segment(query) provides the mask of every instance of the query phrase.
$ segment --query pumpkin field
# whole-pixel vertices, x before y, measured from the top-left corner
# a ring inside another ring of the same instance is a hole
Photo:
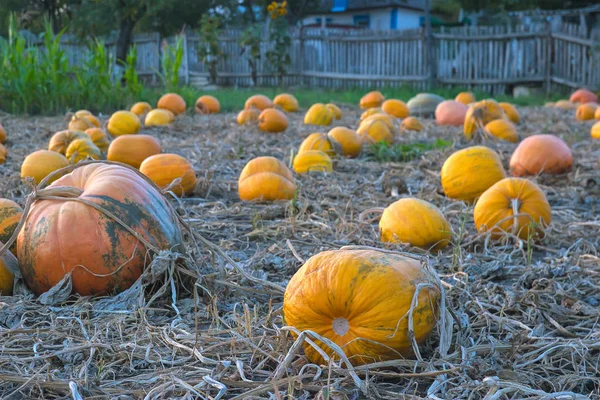
[[[273,98],[255,94],[237,112],[221,111],[218,92],[203,94],[194,105],[172,92],[153,104],[141,102],[107,114],[79,110],[56,116],[0,116],[0,397],[16,399],[487,399],[600,399],[600,110],[596,94],[583,89],[558,102],[535,106],[517,106],[463,92],[449,100],[426,92],[404,100],[387,98],[386,91],[366,93],[358,104],[342,102],[299,103],[292,91]]]

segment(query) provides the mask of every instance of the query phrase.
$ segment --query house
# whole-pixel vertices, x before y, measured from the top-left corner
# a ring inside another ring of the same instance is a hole
[[[425,0],[321,0],[315,12],[303,19],[303,26],[322,27],[365,28],[377,30],[399,30],[417,28],[423,24],[425,13]]]

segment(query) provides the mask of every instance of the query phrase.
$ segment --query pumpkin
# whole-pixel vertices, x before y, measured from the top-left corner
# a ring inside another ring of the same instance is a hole
[[[137,102],[131,107],[130,112],[137,115],[139,117],[140,117],[146,114],[152,110],[152,106],[147,102]]]
[[[455,97],[455,101],[456,101],[468,106],[470,104],[476,102],[476,98],[472,92],[461,92]]]
[[[375,113],[365,118],[360,121],[359,125],[367,124],[373,121],[378,120],[384,122],[392,132],[396,130],[397,122],[395,118],[385,113],[381,112],[382,113]]]
[[[424,129],[424,127],[420,121],[415,117],[408,117],[403,120],[402,119],[401,128],[406,131],[408,130],[413,131],[420,131]]]
[[[412,356],[411,338],[421,345],[434,329],[438,319],[441,294],[438,278],[417,260],[400,255],[372,250],[333,250],[319,253],[308,260],[294,275],[289,282],[284,295],[283,312],[285,324],[295,327],[299,331],[311,331],[337,344],[344,352],[352,364],[358,365]],[[327,364],[316,350],[305,341],[302,346],[310,363]],[[335,353],[329,346],[309,336],[328,356],[335,357]],[[409,331],[409,312],[416,296],[415,306],[412,312],[412,332]]]
[[[577,106],[569,101],[565,100],[560,100],[556,102],[554,106],[559,109],[564,110],[571,110],[576,108]]]
[[[362,150],[363,144],[362,138],[354,131],[345,127],[335,127],[328,132],[328,136],[331,143],[336,152],[341,153],[344,157],[354,158],[359,156]]]
[[[118,111],[113,113],[108,122],[107,127],[108,132],[114,137],[125,135],[137,134],[141,128],[141,123],[139,117],[135,114],[128,111]]]
[[[89,117],[84,115],[80,116],[74,115],[73,116],[68,125],[68,130],[83,131],[96,126],[86,117]]]
[[[295,112],[299,110],[299,106],[298,101],[294,96],[290,94],[284,93],[285,94],[280,94],[276,96],[273,100],[274,105],[278,106],[286,112]]]
[[[78,110],[75,114],[76,117],[84,117],[96,127],[100,127],[101,125],[100,120],[89,111],[87,110]]]
[[[434,114],[437,107],[441,102],[445,100],[443,97],[434,94],[428,93],[418,93],[415,97],[411,98],[407,104],[411,115],[425,115]]]
[[[286,115],[282,112],[277,109],[273,108],[267,108],[260,113],[258,120],[258,126],[261,131],[273,133],[278,133],[283,131],[287,129],[288,125],[288,120]]]
[[[504,111],[500,105],[493,99],[487,99],[489,100],[484,100],[474,103],[469,107],[465,116],[464,127],[464,135],[469,140],[473,139],[473,135],[479,128],[483,128],[486,124],[494,120],[499,119],[504,117]]]
[[[435,113],[435,118],[438,125],[463,126],[465,117],[468,107],[464,104],[455,100],[445,100],[439,104],[436,108]]]
[[[492,135],[499,139],[510,142],[514,143],[518,142],[519,138],[516,127],[511,121],[504,119],[497,119],[492,121],[485,125],[484,130],[491,135]]]
[[[245,104],[244,109],[256,108],[262,111],[269,108],[273,108],[273,102],[267,97],[261,94],[257,94],[250,97],[246,100]]]
[[[101,151],[91,140],[89,137],[84,139],[79,139],[72,141],[67,149],[65,156],[70,163],[74,164],[80,161],[82,161],[89,157],[93,159],[97,160],[101,158]]]
[[[0,255],[0,296],[9,296],[13,294],[14,278],[13,270],[19,270],[18,262],[14,255],[8,250],[6,252]],[[0,248],[2,245],[0,242]]]
[[[582,104],[592,102],[597,103],[598,101],[598,96],[594,93],[586,89],[582,88],[581,88],[572,93],[569,100],[572,103],[578,103]]]
[[[141,172],[152,180],[159,188],[164,189],[168,188],[176,179],[180,179],[179,183],[171,187],[170,190],[179,197],[193,193],[196,186],[196,178],[194,169],[190,162],[182,156],[175,154],[168,154],[156,154],[145,159],[141,164],[139,168]]]
[[[556,136],[548,134],[539,134],[527,137],[521,142],[515,150],[510,160],[510,172],[515,176],[537,175],[542,173],[549,174],[560,174],[568,172],[573,168],[573,159],[571,151],[565,142],[560,138]]]
[[[145,118],[145,122],[144,122],[146,126],[162,126],[170,124],[174,121],[175,117],[171,111],[163,109],[154,109],[147,113]]]
[[[179,95],[175,93],[166,93],[158,100],[156,108],[169,110],[176,116],[185,113],[186,109],[186,103],[184,99]]]
[[[219,101],[214,97],[209,95],[205,95],[198,98],[195,104],[195,110],[197,114],[214,114],[219,113],[221,109]]]
[[[498,154],[489,148],[484,146],[473,146],[454,152],[444,163],[440,173],[442,186],[447,197],[468,202],[472,202],[482,194],[487,189],[497,182],[507,177]]]
[[[379,227],[382,242],[393,243],[407,243],[413,246],[425,249],[438,250],[447,246],[451,238],[450,225],[439,208],[432,204],[426,201],[414,198],[405,198],[397,201],[386,208],[383,213],[380,220]]]
[[[0,164],[2,164],[6,161],[7,157],[7,151],[6,147],[2,144],[0,142]]]
[[[583,121],[590,120],[594,119],[596,111],[598,107],[599,106],[595,103],[586,103],[579,105],[576,111],[576,119],[580,121]]]
[[[48,149],[50,150],[64,155],[70,143],[75,140],[80,139],[89,139],[89,136],[82,131],[64,130],[55,133],[50,139]]]
[[[256,123],[258,120],[261,111],[256,108],[252,108],[250,109],[246,109],[239,112],[236,119],[238,124],[241,125],[245,125],[251,123]]]
[[[381,110],[386,113],[396,118],[404,118],[409,117],[410,111],[406,103],[400,100],[394,99],[385,100],[381,106]]]
[[[544,193],[534,182],[521,178],[505,178],[492,186],[482,194],[474,208],[474,221],[479,232],[490,232],[493,239],[499,239],[509,232],[523,240],[527,240],[533,236],[543,237],[544,229],[551,223],[551,209]]]
[[[287,200],[294,199],[296,192],[296,187],[292,173],[284,163],[273,157],[264,156],[255,158],[248,162],[240,174],[238,181],[238,193],[241,200],[248,201],[266,201]]]
[[[0,242],[3,243],[7,243],[11,238],[21,219],[23,211],[19,205],[13,201],[8,199],[0,199]],[[10,249],[14,254],[16,251],[16,240],[10,248]],[[4,245],[0,244],[0,248]]]
[[[38,199],[33,203],[25,224],[18,236],[17,246],[19,262],[24,279],[30,289],[38,295],[47,291],[64,278],[67,273],[71,273],[73,292],[84,296],[114,293],[127,289],[137,280],[145,266],[150,262],[148,251],[138,237],[143,239],[159,250],[176,250],[182,242],[181,235],[176,216],[160,192],[134,171],[121,166],[97,163],[81,166],[44,189],[49,193],[63,193],[64,199],[58,194],[51,200]],[[135,232],[136,237],[101,209],[113,215]],[[95,204],[99,209],[74,199]]]
[[[103,152],[106,152],[110,143],[110,141],[105,133],[102,129],[98,128],[91,128],[85,131],[85,132],[96,146]]]
[[[342,117],[342,110],[336,105],[332,103],[328,103],[327,105],[326,103],[326,107],[330,112],[335,120],[340,120]]]
[[[599,105],[596,109],[594,116],[594,119],[600,119],[600,107]]]
[[[391,145],[394,141],[394,132],[384,120],[375,118],[368,118],[362,122],[358,128],[357,132],[363,140],[364,143],[369,143],[371,144],[381,142],[385,142]]]
[[[378,91],[371,91],[363,96],[360,100],[360,108],[365,109],[376,107],[380,107],[385,99],[382,93]]]
[[[293,162],[293,168],[296,173],[303,174],[316,171],[321,172],[332,172],[333,170],[331,158],[325,152],[317,150],[308,150],[295,155]]]
[[[520,115],[518,111],[515,106],[509,103],[505,102],[500,102],[499,104],[508,118],[515,124],[518,125],[520,122]]]
[[[361,114],[360,119],[361,122],[370,117],[374,115],[387,115],[391,117],[390,115],[385,113],[380,107],[374,107],[368,109]]]
[[[7,137],[7,133],[1,123],[0,126],[0,144],[2,144],[6,143]]]
[[[552,108],[556,106],[554,105],[557,103],[553,102],[546,102],[544,106],[544,107],[548,107]]]
[[[335,152],[331,143],[328,138],[328,136],[322,133],[313,133],[307,136],[300,146],[298,152],[299,153],[310,150],[320,150],[331,156],[335,155]]]
[[[28,155],[23,162],[21,166],[21,178],[32,177],[37,185],[47,176],[53,172],[69,165],[69,163],[66,157],[60,153],[48,150],[39,150]],[[61,176],[56,176],[49,180],[49,184],[59,178]]]
[[[600,121],[598,122],[597,122],[592,126],[591,131],[590,133],[592,138],[596,139],[600,139]]]
[[[331,111],[327,108],[325,104],[321,103],[316,103],[311,106],[305,115],[304,120],[304,124],[309,124],[313,125],[326,126],[330,125],[332,123],[333,115]]]
[[[142,162],[149,157],[161,153],[162,150],[159,142],[152,136],[139,134],[141,135],[129,135],[118,137],[110,144],[107,155],[108,160],[127,164],[135,168],[139,168]]]

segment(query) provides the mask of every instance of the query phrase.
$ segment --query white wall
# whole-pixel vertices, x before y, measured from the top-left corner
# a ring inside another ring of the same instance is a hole
[[[370,29],[379,30],[387,30],[391,29],[392,8],[386,8],[384,9],[378,9],[347,13],[340,13],[320,15],[314,15],[304,18],[303,25],[313,25],[317,23],[317,18],[327,19],[329,24],[350,26],[354,26],[354,15],[370,15]],[[411,29],[420,27],[420,17],[424,14],[421,12],[399,8],[397,10],[397,29]]]
[[[419,28],[420,26],[420,17],[425,15],[422,12],[414,11],[415,10],[398,9],[397,26],[399,30]]]
[[[391,18],[392,8],[386,9],[376,9],[369,12],[370,18],[370,29],[379,30],[389,30],[391,23]]]

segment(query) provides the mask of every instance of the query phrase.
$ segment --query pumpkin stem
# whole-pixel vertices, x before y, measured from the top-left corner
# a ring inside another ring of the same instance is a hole
[[[69,186],[57,186],[55,187],[48,187],[37,191],[37,197],[39,198],[53,196],[51,197],[70,198],[76,198],[83,194],[83,190],[75,187]]]
[[[334,319],[332,324],[332,328],[337,335],[344,336],[349,330],[349,324],[347,319],[343,318],[338,318]]]
[[[511,200],[511,205],[513,213],[513,234],[516,235],[518,234],[518,216],[520,212],[521,202],[518,198],[515,198]]]

